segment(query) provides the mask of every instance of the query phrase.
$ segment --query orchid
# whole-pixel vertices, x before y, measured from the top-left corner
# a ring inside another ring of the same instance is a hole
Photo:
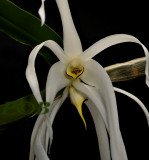
[[[137,102],[144,112],[149,125],[149,113],[141,101],[133,95],[121,89],[113,87],[111,80],[104,69],[99,63],[92,59],[93,57],[108,47],[125,42],[132,42],[141,45],[146,56],[146,82],[149,87],[149,56],[147,48],[136,38],[130,35],[122,34],[117,34],[109,36],[100,40],[84,51],[83,51],[80,39],[77,32],[72,19],[69,7],[68,0],[56,0],[61,17],[63,28],[63,40],[64,50],[55,42],[51,40],[48,40],[36,46],[30,54],[28,64],[26,71],[26,76],[33,93],[39,104],[43,104],[42,110],[37,119],[32,133],[30,151],[30,160],[34,160],[34,156],[39,160],[49,160],[47,153],[49,144],[49,151],[51,146],[53,137],[52,125],[55,117],[59,109],[67,97],[69,96],[72,103],[76,108],[85,125],[85,128],[88,128],[82,112],[82,103],[84,102],[88,108],[94,121],[98,139],[100,154],[102,160],[123,160],[127,160],[127,156],[124,144],[122,138],[119,126],[117,107],[115,95],[114,91],[124,94]],[[48,112],[44,113],[45,108],[43,102],[40,92],[39,85],[35,70],[35,60],[39,50],[44,46],[48,47],[57,57],[59,61],[52,65],[49,71],[46,84],[46,103],[49,103]],[[45,20],[44,1],[46,0],[42,0],[42,4],[39,12],[43,25]],[[56,99],[55,98],[57,94],[61,90],[63,91],[62,96]]]

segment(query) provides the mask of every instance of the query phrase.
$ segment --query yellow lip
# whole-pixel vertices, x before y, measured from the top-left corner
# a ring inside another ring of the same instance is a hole
[[[85,121],[82,111],[82,105],[86,98],[84,95],[79,92],[72,86],[71,86],[69,90],[70,94],[71,103],[75,106],[78,111],[79,114],[84,123],[85,127],[86,130],[87,128],[86,121]]]

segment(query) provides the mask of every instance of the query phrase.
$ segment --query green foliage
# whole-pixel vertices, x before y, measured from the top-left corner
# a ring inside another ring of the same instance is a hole
[[[59,44],[61,47],[62,45],[62,40],[58,34],[56,32],[46,25],[43,25],[41,28],[41,20],[36,17],[20,8],[11,2],[7,0],[0,0],[0,30],[19,42],[24,44],[33,47],[39,44],[44,41],[49,40],[53,40]],[[57,60],[55,56],[49,49],[45,48],[41,50],[40,54],[46,59],[49,64],[52,64]]]
[[[0,126],[2,127],[17,121],[34,115],[35,114],[39,114],[41,109],[41,105],[39,105],[33,95],[29,95],[24,97],[23,97],[17,100],[9,102],[7,102],[4,104],[0,105]],[[44,96],[45,91],[43,91],[42,90],[41,95]]]
[[[56,32],[46,25],[41,26],[41,22],[38,18],[27,12],[23,10],[11,2],[7,0],[0,0],[0,31],[4,32],[5,33],[12,38],[19,42],[29,46],[33,47],[39,44],[44,41],[49,40],[53,40],[59,44],[61,47],[62,45],[62,40],[58,34]],[[39,114],[41,109],[41,105],[38,104],[33,95],[28,95],[17,100],[9,102],[7,102],[4,104],[0,105],[0,127],[4,127],[8,125],[19,120],[32,116],[35,114]],[[57,59],[55,55],[48,49],[45,47],[40,51],[39,55],[40,53],[47,61],[50,65],[54,63]],[[45,113],[49,112],[48,111],[47,104],[45,107]],[[41,93],[44,94],[44,91]]]

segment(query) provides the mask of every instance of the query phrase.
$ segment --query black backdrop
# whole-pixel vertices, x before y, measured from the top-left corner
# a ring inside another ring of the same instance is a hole
[[[112,34],[123,33],[130,34],[137,37],[148,49],[149,47],[149,29],[147,3],[146,1],[113,1],[108,1],[94,0],[90,1],[82,0],[69,0],[70,6],[74,21],[82,42],[84,50],[98,40]],[[96,134],[93,122],[89,112],[85,106],[83,106],[83,111],[87,124],[88,129],[85,131],[83,124],[75,108],[70,103],[68,98],[61,108],[57,115],[53,125],[54,133],[54,138],[50,156],[51,160],[64,159],[75,159],[79,160],[84,159],[89,160],[91,159],[96,160],[100,159]],[[31,48],[18,43],[0,31],[0,71],[1,75],[0,82],[0,100],[1,104],[21,97],[31,93],[31,91],[26,80],[24,72],[26,68],[28,56],[31,50]],[[148,153],[149,143],[149,133],[146,120],[144,114],[136,103],[123,95],[116,93],[121,131],[126,148],[129,160],[147,160],[149,157]],[[28,160],[30,138],[33,126],[37,117],[33,117],[16,123],[5,129],[0,131],[0,160],[7,160],[12,159],[19,160]],[[94,57],[101,65],[106,66],[116,63],[121,62],[144,56],[144,54],[140,46],[131,43],[129,44],[122,44],[110,48],[95,57]],[[114,86],[124,89],[137,96],[147,107],[149,110],[149,99],[148,101],[149,90],[145,83],[145,77],[142,77],[126,82],[113,83]],[[62,37],[62,29],[61,22],[56,4],[54,0],[46,0],[46,15],[47,13],[46,23],[52,28]],[[45,88],[46,77],[49,69],[48,65],[42,57],[38,56],[36,63],[37,72],[39,79],[41,89]],[[37,12],[40,5],[40,0],[36,1],[32,0],[12,0],[15,4],[37,16],[38,16]]]

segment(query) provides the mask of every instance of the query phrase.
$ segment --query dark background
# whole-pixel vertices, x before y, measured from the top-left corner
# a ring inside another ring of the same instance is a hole
[[[69,0],[71,10],[75,24],[83,45],[83,49],[86,49],[98,40],[112,34],[116,34],[121,33],[130,34],[136,37],[149,49],[149,29],[147,3],[146,1],[106,1],[94,0],[90,1],[82,0]],[[54,133],[54,138],[51,150],[51,160],[65,159],[66,160],[75,159],[79,160],[83,159],[90,160],[99,160],[100,158],[96,134],[93,122],[89,112],[85,105],[83,108],[84,116],[86,120],[88,129],[85,131],[83,123],[74,106],[71,105],[68,98],[61,108],[57,115],[53,125]],[[32,49],[17,42],[0,31],[0,71],[1,75],[0,82],[0,100],[1,104],[9,101],[14,100],[31,93],[31,91],[25,77],[25,71],[29,54]],[[149,132],[144,114],[137,104],[126,96],[116,93],[119,115],[120,127],[126,148],[129,160],[145,160],[149,159],[148,151],[149,145]],[[30,138],[33,126],[37,117],[33,117],[16,123],[5,129],[0,131],[0,159],[3,160],[13,159],[18,160],[28,160]],[[94,57],[104,67],[115,63],[127,61],[136,58],[144,56],[143,50],[136,44],[130,43],[128,44],[121,44],[110,48],[102,52],[101,54]],[[149,90],[145,83],[145,77],[142,77],[126,82],[113,83],[114,86],[124,89],[137,96],[146,106],[149,111]],[[61,22],[56,4],[54,0],[46,0],[46,23],[58,33],[62,38],[62,29]],[[49,66],[41,56],[38,56],[36,63],[37,72],[41,89],[44,89]],[[12,0],[15,4],[39,17],[37,12],[40,5],[40,0],[16,0]]]

